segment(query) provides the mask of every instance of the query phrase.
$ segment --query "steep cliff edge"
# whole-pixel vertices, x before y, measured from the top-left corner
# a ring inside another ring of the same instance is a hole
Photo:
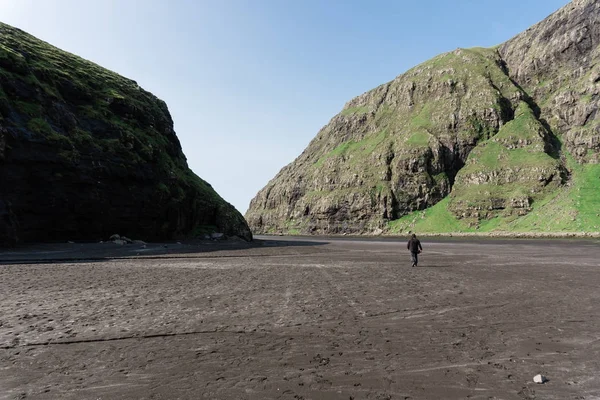
[[[427,231],[594,229],[600,218],[586,209],[597,202],[593,195],[587,196],[585,208],[575,200],[574,190],[592,187],[598,182],[588,180],[598,161],[600,138],[596,116],[600,67],[598,63],[599,7],[595,0],[574,1],[530,29],[496,48],[459,49],[439,56],[408,71],[392,81],[353,99],[317,135],[302,154],[292,163],[282,169],[252,201],[246,217],[255,232],[318,233],[348,233]],[[568,204],[567,216],[558,225],[538,224],[554,209]]]
[[[209,184],[198,177],[188,168],[166,104],[130,80],[43,42],[20,30],[0,23],[0,243],[11,244],[20,241],[91,240],[107,237],[114,233],[151,240],[161,240],[188,236],[196,232],[215,230],[251,239],[251,233],[242,215],[220,197]]]

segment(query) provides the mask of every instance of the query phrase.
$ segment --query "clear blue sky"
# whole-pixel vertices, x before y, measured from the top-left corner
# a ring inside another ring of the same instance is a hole
[[[246,211],[250,200],[281,168],[295,159],[319,130],[352,98],[395,77],[410,68],[436,55],[459,47],[492,46],[503,42],[567,4],[567,0],[379,0],[294,0],[0,0],[0,20],[24,30],[54,45],[88,59],[137,81],[142,86],[167,102],[190,167],[242,213]]]

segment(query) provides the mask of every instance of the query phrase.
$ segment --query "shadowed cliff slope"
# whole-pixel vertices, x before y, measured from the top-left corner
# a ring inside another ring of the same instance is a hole
[[[330,233],[404,232],[410,230],[437,232],[484,230],[600,230],[599,199],[589,189],[600,183],[596,174],[600,151],[600,130],[596,116],[600,78],[599,51],[599,5],[597,1],[581,0],[573,2],[525,32],[495,48],[458,49],[438,56],[406,72],[392,81],[355,98],[321,130],[297,159],[285,167],[253,199],[245,217],[255,232]],[[562,211],[559,219],[554,216],[557,209]]]
[[[203,232],[218,231],[251,239],[251,234],[243,217],[214,191],[210,185],[195,175],[189,168],[173,127],[173,122],[165,103],[130,80],[43,42],[22,31],[0,23],[0,241],[8,245],[16,241],[95,240],[117,233],[147,240],[169,239]]]

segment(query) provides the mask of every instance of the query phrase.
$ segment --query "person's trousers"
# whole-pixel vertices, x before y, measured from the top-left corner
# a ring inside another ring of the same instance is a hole
[[[412,252],[411,251],[412,263],[415,265],[419,264],[418,263],[418,253]]]

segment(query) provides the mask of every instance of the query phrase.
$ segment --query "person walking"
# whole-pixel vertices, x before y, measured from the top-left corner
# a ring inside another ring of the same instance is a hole
[[[422,247],[420,241],[416,236],[416,234],[412,234],[412,236],[409,240],[407,244],[407,248],[411,253],[412,263],[412,267],[417,267],[418,261],[418,254],[422,252]]]

